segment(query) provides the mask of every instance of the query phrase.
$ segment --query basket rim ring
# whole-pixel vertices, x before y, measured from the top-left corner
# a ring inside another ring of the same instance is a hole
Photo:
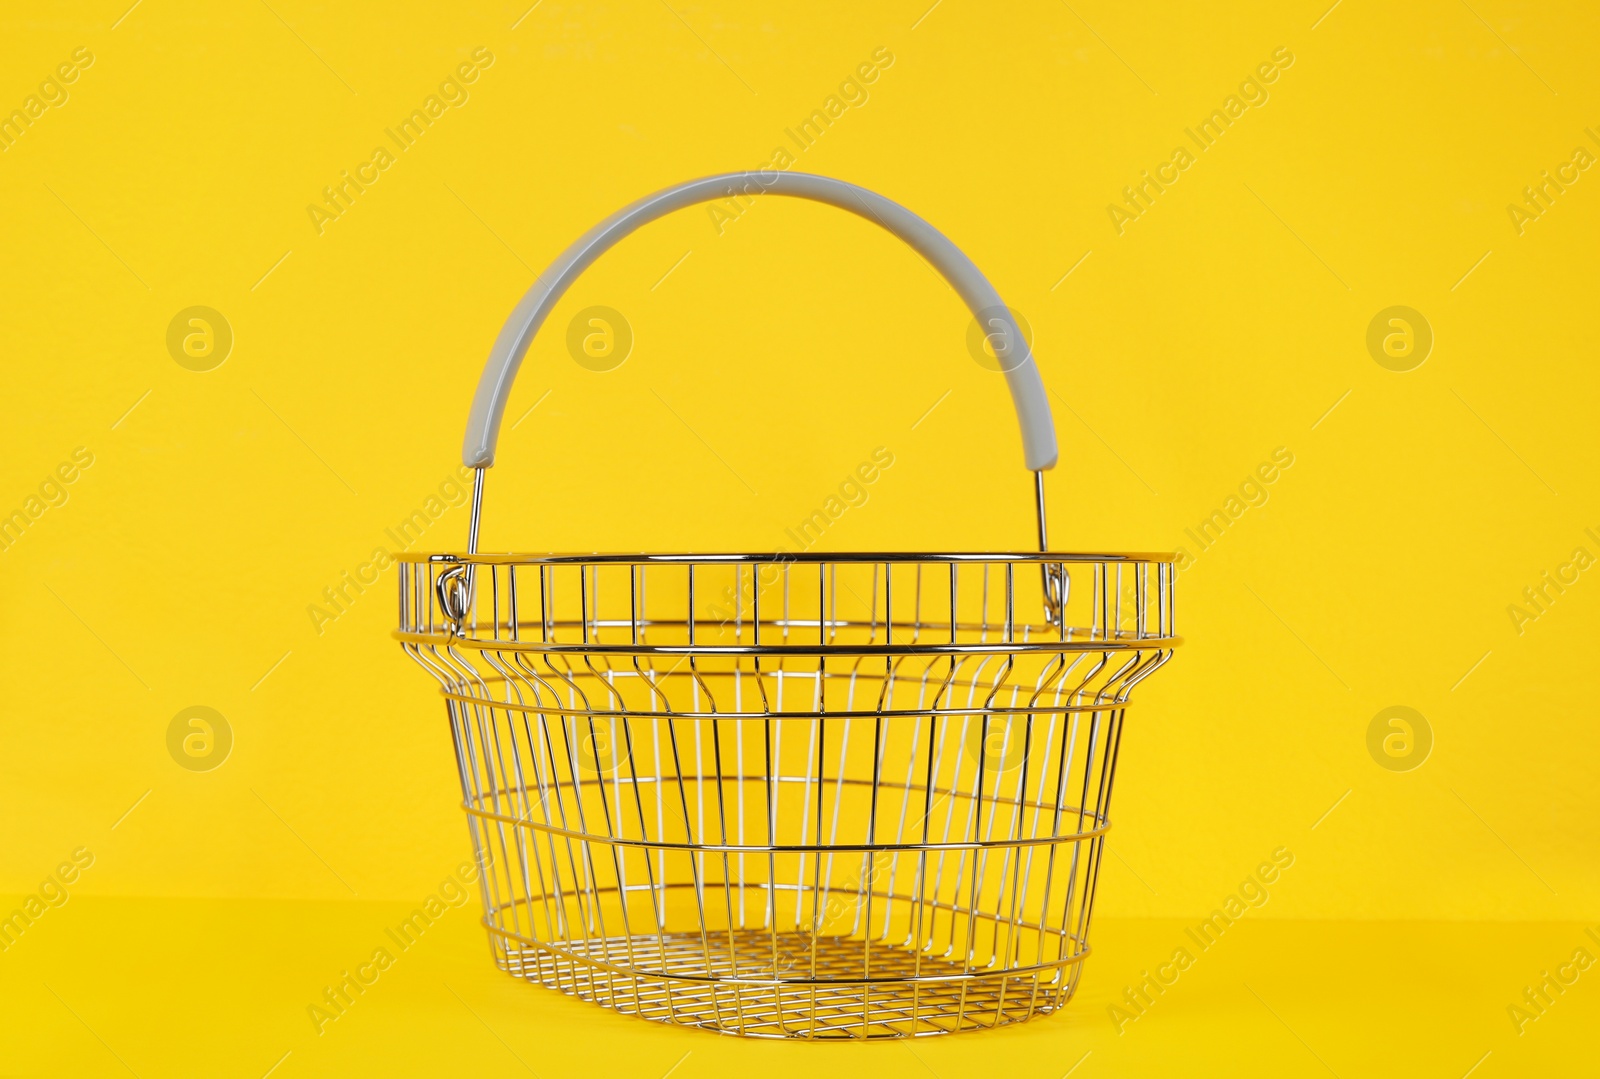
[[[1025,642],[994,642],[978,644],[864,644],[722,645],[690,644],[662,645],[636,644],[556,643],[473,636],[461,633],[446,623],[434,631],[395,629],[389,636],[405,645],[444,645],[484,651],[583,656],[683,656],[693,658],[709,658],[719,656],[757,656],[801,658],[878,657],[945,655],[995,656],[1114,652],[1151,652],[1170,651],[1183,644],[1183,638],[1175,635],[1071,640],[1041,639]]]
[[[638,552],[544,553],[458,553],[405,551],[392,556],[397,562],[487,565],[516,564],[564,565],[577,564],[770,564],[886,563],[907,564],[1013,563],[1028,564],[1089,563],[1176,564],[1179,556],[1173,552],[929,552],[907,551],[873,552],[685,552],[663,553]]]

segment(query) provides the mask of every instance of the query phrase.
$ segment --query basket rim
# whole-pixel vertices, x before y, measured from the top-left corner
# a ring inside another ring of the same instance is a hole
[[[837,644],[830,643],[743,645],[680,644],[666,645],[627,643],[605,644],[552,642],[469,635],[458,631],[444,619],[437,629],[394,629],[389,636],[403,644],[447,644],[481,651],[512,652],[547,655],[605,656],[681,656],[705,659],[731,656],[869,658],[942,655],[961,656],[1033,655],[1118,652],[1151,652],[1175,649],[1185,642],[1177,635],[1069,640],[1041,637],[1032,641],[1002,641],[974,644],[919,643]]]
[[[865,552],[686,552],[662,553],[636,552],[544,553],[495,552],[461,553],[403,551],[392,556],[396,561],[415,564],[436,563],[491,565],[518,564],[560,565],[565,564],[725,564],[930,563],[943,564],[996,562],[1027,564],[1092,563],[1177,564],[1176,552],[930,552],[908,551]]]

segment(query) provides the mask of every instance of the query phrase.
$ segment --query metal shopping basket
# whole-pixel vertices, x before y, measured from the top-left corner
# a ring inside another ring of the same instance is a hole
[[[711,177],[662,191],[615,214],[572,245],[532,286],[498,336],[474,400],[463,457],[476,470],[466,555],[402,555],[399,641],[442,684],[481,881],[485,920],[497,965],[512,974],[634,1016],[749,1036],[817,1039],[918,1036],[994,1027],[1052,1011],[1069,1001],[1081,974],[1128,693],[1168,659],[1174,646],[1171,556],[1063,554],[1047,549],[1042,475],[1057,459],[1053,425],[1036,366],[1011,314],[978,269],[942,234],[894,202],[839,180],[764,171]],[[1021,421],[1027,467],[1035,473],[1039,553],[720,554],[520,555],[478,551],[484,483],[512,380],[534,334],[575,277],[627,233],[681,206],[756,191],[818,200],[864,216],[907,242],[943,274],[987,328]]]

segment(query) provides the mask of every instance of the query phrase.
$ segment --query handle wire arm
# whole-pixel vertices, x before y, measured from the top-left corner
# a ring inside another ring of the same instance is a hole
[[[440,574],[437,584],[438,596],[443,611],[452,621],[457,634],[462,631],[464,621],[473,604],[476,567],[472,564],[454,566]],[[469,556],[478,553],[484,485],[487,465],[475,467],[468,533],[467,552]]]
[[[1045,609],[1047,624],[1059,625],[1063,608],[1067,601],[1070,582],[1062,565],[1042,564],[1041,569]],[[1039,551],[1044,553],[1049,551],[1048,540],[1044,470],[1034,470],[1036,501],[1037,528]]]

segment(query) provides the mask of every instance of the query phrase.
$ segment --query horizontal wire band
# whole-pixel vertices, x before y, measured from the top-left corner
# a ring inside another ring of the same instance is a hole
[[[1011,788],[1012,794],[997,794],[994,788],[982,791],[939,786],[927,787],[880,779],[875,785],[869,778],[847,777],[831,779],[827,785],[839,788],[862,788],[901,792],[918,797],[906,801],[939,802],[948,796],[955,805],[976,802],[1021,810],[1051,811],[1064,818],[1076,816],[1093,818],[1099,826],[1098,831],[1045,837],[1049,839],[1087,838],[1105,831],[1111,825],[1107,816],[1075,805],[1016,797],[1016,782],[996,783],[995,787]],[[596,775],[591,778],[558,780],[551,783],[552,792],[537,799],[543,805],[553,796],[559,806],[563,794],[573,798],[586,789],[599,792],[603,796],[617,785],[639,784],[648,789],[654,784],[745,785],[761,787],[771,783],[786,783],[810,786],[814,783],[803,776],[720,776],[701,773],[631,776]],[[531,801],[527,794],[532,788],[496,788],[479,792],[480,806],[495,801]],[[486,808],[480,812],[485,816],[531,824],[531,818],[501,816]],[[1022,771],[1020,763],[999,773],[1009,781],[1011,771]],[[462,803],[469,813],[475,811],[473,805]],[[823,850],[841,849],[827,846]]]
[[[793,721],[854,719],[869,720],[893,718],[907,719],[978,718],[1034,717],[1061,714],[1091,714],[1110,710],[1125,711],[1130,707],[1125,701],[1113,700],[1074,705],[1055,704],[1031,706],[972,706],[952,708],[934,708],[821,711],[647,711],[635,709],[600,710],[517,702],[440,689],[440,695],[447,699],[482,707],[518,712],[553,722],[565,719],[666,720],[704,721],[709,720],[787,720]],[[701,677],[725,677],[705,673]]]
[[[1087,943],[1075,933],[1050,926],[1011,918],[994,913],[932,899],[874,890],[863,892],[840,885],[822,889],[826,894],[852,897],[860,905],[866,905],[868,898],[890,900],[922,905],[976,922],[991,923],[997,930],[1003,927],[1013,934],[1019,931],[1054,939],[1059,943],[1074,942],[1087,949]],[[777,931],[770,926],[741,925],[700,930],[658,930],[654,935],[633,935],[632,939],[653,939],[663,936],[707,939],[726,936],[728,932],[752,934],[765,939],[790,934],[815,937],[820,940],[828,935],[801,928]],[[559,903],[569,898],[559,893],[544,893],[520,898],[493,907],[496,914],[526,906],[531,909],[534,903]],[[661,891],[691,889],[698,891],[722,886],[723,882],[676,882],[650,885],[631,886],[623,891],[642,889]],[[886,936],[852,937],[848,941],[851,945],[864,947],[869,938],[880,950],[904,947],[890,944]],[[619,891],[618,887],[608,885],[588,889],[592,895],[616,895]],[[616,938],[583,935],[566,938],[570,941],[608,940]],[[1008,972],[1015,968],[989,968],[989,973]],[[945,956],[929,956],[944,961]],[[785,891],[791,886],[779,886]]]
[[[692,984],[737,986],[757,988],[833,988],[846,986],[926,988],[931,985],[957,985],[967,982],[1027,976],[1081,963],[1093,950],[1084,942],[1084,951],[1065,958],[1021,967],[953,974],[937,974],[884,978],[858,977],[834,979],[763,979],[746,976],[697,975],[676,973],[651,973],[620,966],[565,949],[552,942],[538,941],[494,925],[483,918],[483,923],[490,933],[571,962],[631,978],[635,977]],[[651,937],[635,937],[638,950],[648,950]],[[707,931],[703,936],[716,936],[718,931]],[[607,941],[619,938],[598,938]]]
[[[1107,834],[1109,823],[1088,831],[1069,835],[937,843],[893,844],[876,842],[862,843],[832,843],[785,845],[739,845],[705,842],[674,842],[633,839],[586,833],[464,805],[463,809],[472,817],[525,827],[545,834],[613,847],[623,847],[665,852],[747,854],[800,854],[954,852],[971,850],[984,851],[1008,848],[1040,847],[1079,842]]]

